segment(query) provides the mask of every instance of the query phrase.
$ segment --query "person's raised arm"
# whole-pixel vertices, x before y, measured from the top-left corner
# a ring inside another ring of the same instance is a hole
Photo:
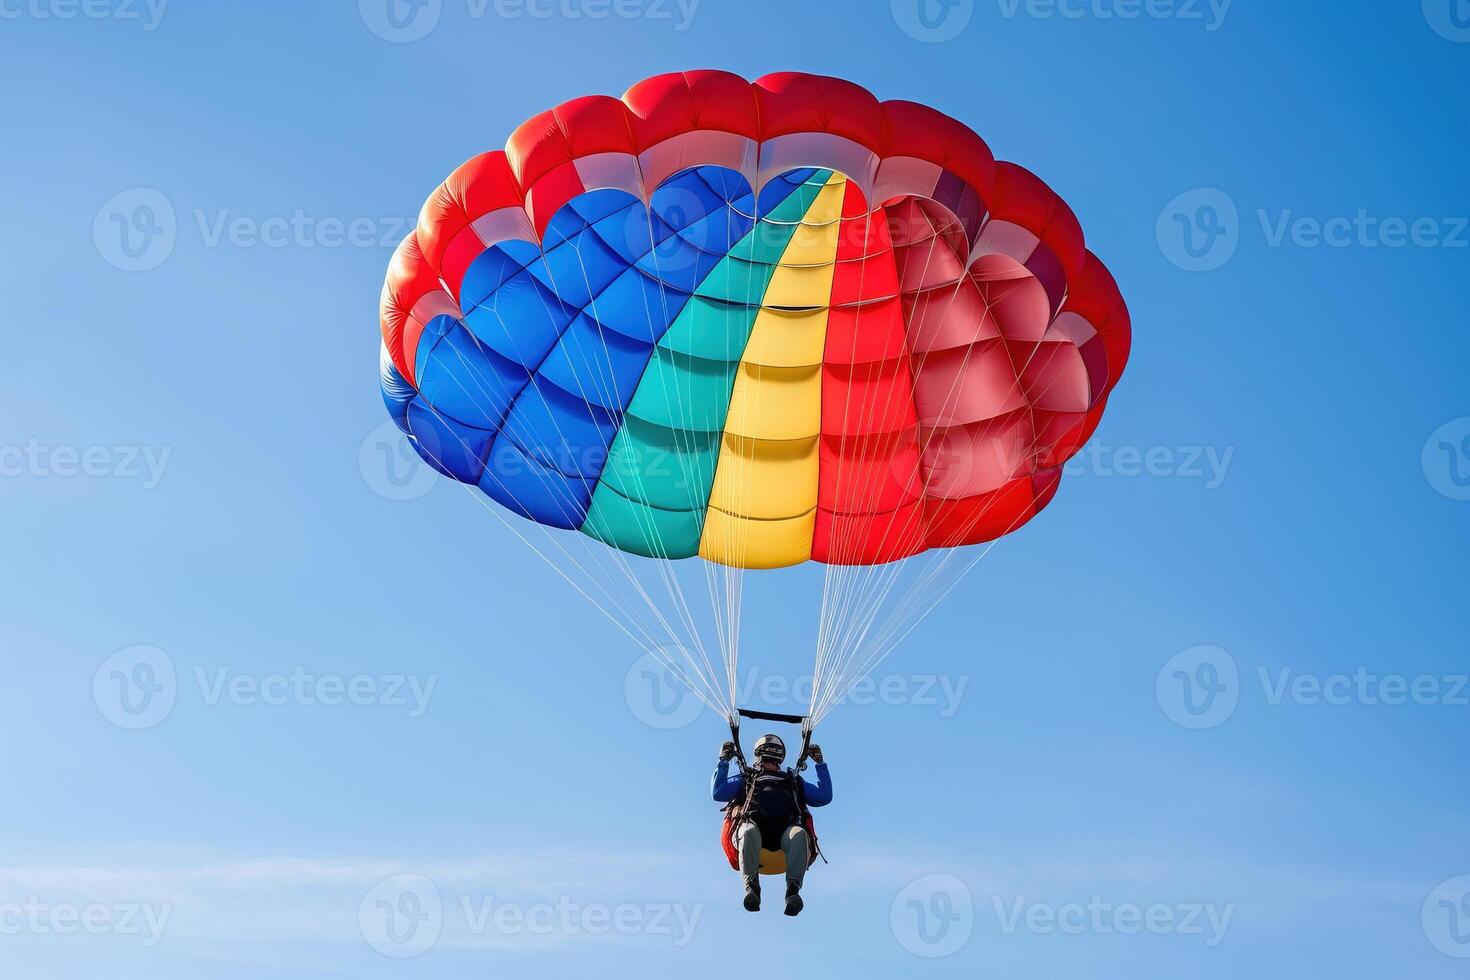
[[[814,784],[803,777],[803,789],[806,802],[809,806],[820,807],[830,803],[833,796],[832,784],[828,767],[824,760],[820,746],[812,744],[809,748],[809,754],[815,765],[816,783]]]
[[[738,771],[732,776],[729,772],[729,764],[734,755],[734,742],[727,742],[722,745],[720,757],[713,775],[712,786],[712,796],[715,802],[729,802],[738,796],[743,786],[743,775]]]

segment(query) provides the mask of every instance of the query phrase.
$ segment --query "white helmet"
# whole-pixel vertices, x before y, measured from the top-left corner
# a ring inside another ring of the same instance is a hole
[[[768,758],[772,759],[779,765],[783,762],[786,755],[786,751],[783,740],[774,734],[766,734],[756,741],[753,752],[757,760]]]

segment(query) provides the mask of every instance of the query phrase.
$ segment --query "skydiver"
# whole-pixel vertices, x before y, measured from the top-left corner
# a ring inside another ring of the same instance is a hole
[[[744,886],[744,909],[754,912],[760,909],[759,859],[761,849],[784,852],[786,864],[785,915],[797,916],[805,905],[799,893],[811,855],[811,837],[807,829],[805,808],[825,806],[832,800],[832,784],[820,746],[810,745],[808,752],[815,765],[817,783],[810,783],[794,771],[780,769],[786,753],[783,741],[774,734],[765,734],[755,744],[754,786],[747,787],[743,772],[729,773],[729,763],[737,751],[733,740],[723,743],[713,778],[713,799],[717,802],[743,801],[735,831],[739,855],[739,868]]]

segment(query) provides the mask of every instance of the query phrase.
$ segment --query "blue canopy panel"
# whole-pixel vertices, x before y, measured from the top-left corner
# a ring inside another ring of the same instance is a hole
[[[566,529],[579,527],[584,517],[595,481],[590,484],[578,478],[569,477],[528,457],[502,434],[493,444],[479,486],[484,493],[514,513],[544,525]]]
[[[539,523],[574,529],[582,524],[614,439],[647,367],[654,347],[729,250],[752,230],[756,208],[752,191],[740,174],[712,166],[680,172],[655,191],[649,208],[622,191],[593,191],[575,198],[553,216],[540,245],[513,240],[491,246],[471,263],[459,290],[464,319],[438,316],[424,330],[415,354],[416,392],[390,363],[382,371],[382,393],[392,415],[431,466],[456,479],[476,484],[500,504]],[[799,180],[786,179],[761,201],[788,194]]]
[[[619,423],[618,415],[565,390],[539,375],[521,396],[493,444],[480,485],[487,494],[510,509],[537,522],[570,529],[580,526]]]
[[[476,340],[460,321],[450,315],[440,315],[429,322],[420,338],[415,359],[418,394],[434,412],[466,425],[493,432],[499,428],[516,397],[530,380],[530,371],[500,356]]]
[[[596,191],[573,200],[554,216],[544,238],[545,252],[539,261],[533,261],[528,268],[539,281],[558,295],[565,303],[582,309],[629,265],[628,256],[617,247],[623,244],[617,235],[610,242],[593,231],[594,223],[578,210],[578,205],[599,224],[618,229],[630,229],[627,244],[647,246],[649,241],[647,212],[637,200],[620,191]],[[589,197],[617,200],[621,205],[613,209],[591,207],[580,200]]]
[[[409,431],[407,415],[409,403],[416,397],[417,392],[396,367],[385,345],[380,351],[380,384],[383,401],[393,422],[405,433]]]
[[[482,304],[505,282],[522,270],[540,255],[540,250],[534,243],[523,241],[507,241],[489,247],[472,261],[465,274],[461,284],[459,301],[463,310],[472,309]]]
[[[638,199],[625,191],[610,188],[583,193],[565,204],[551,219],[543,236],[544,246],[550,248],[579,234],[589,225],[593,225],[619,212],[639,206]]]
[[[595,192],[575,198],[548,226],[546,253],[513,270],[505,258],[486,263],[477,283],[498,282],[479,307],[482,324],[475,333],[497,353],[508,346],[483,318],[491,309],[502,313],[495,322],[520,333],[521,319],[502,314],[508,307],[526,315],[552,293],[556,298],[534,325],[535,341],[523,340],[515,347],[524,356],[545,349],[499,427],[479,483],[484,492],[515,513],[554,527],[576,528],[582,525],[614,438],[648,364],[654,346],[689,301],[691,290],[716,266],[731,243],[746,234],[753,222],[735,210],[725,191],[750,198],[742,179],[716,178],[714,184],[691,170],[673,178],[656,196],[656,206],[680,222],[698,224],[698,244],[680,236],[683,231],[620,192]],[[581,306],[565,325],[559,322],[575,302]]]
[[[627,267],[588,307],[588,313],[605,328],[648,345],[656,343],[687,302],[690,294],[673,288],[635,267]]]
[[[750,231],[755,223],[744,215],[731,210],[722,214],[718,213],[711,214],[680,230],[677,237],[706,254],[721,258]]]
[[[633,264],[662,242],[676,233],[676,229],[670,226],[657,216],[649,213],[639,201],[630,211],[617,212],[590,224],[590,232],[600,244],[618,256],[624,266]]]
[[[618,427],[620,413],[589,402],[577,393],[568,392],[544,377],[538,375],[518,399],[501,430],[496,442],[512,444],[526,456],[569,477],[582,477],[599,474],[605,461],[606,449]]]
[[[419,455],[436,470],[460,482],[477,483],[482,475],[484,458],[489,450],[493,431],[467,425],[436,412],[422,397],[415,397],[406,406],[406,418],[411,441]]]
[[[563,302],[555,291],[541,282],[533,265],[509,275],[483,302],[465,311],[465,324],[479,340],[503,357],[533,372],[578,312],[577,308]]]
[[[586,234],[573,241],[562,244],[548,251],[542,261],[529,267],[529,271],[545,286],[569,306],[581,309],[606,288],[627,267],[623,259],[593,234]]]
[[[772,178],[761,189],[757,203],[757,217],[764,217],[769,215],[791,195],[801,189],[817,172],[817,168],[801,168],[784,172]]]
[[[684,171],[671,178],[654,193],[650,207],[655,215],[677,230],[676,234],[686,242],[717,257],[721,257],[754,226],[753,194],[742,174],[725,168],[709,166]],[[713,201],[720,202],[718,208],[707,204]]]
[[[688,227],[698,215],[714,213],[750,195],[751,190],[742,174],[734,170],[716,166],[703,166],[684,170],[673,175],[654,191],[650,209],[674,227]],[[690,198],[698,198],[702,203],[696,205],[690,204]]]
[[[565,391],[574,393],[599,406],[615,413],[622,411],[629,403],[646,367],[652,345],[645,341],[629,337],[600,323],[585,312],[578,316],[543,363],[537,376],[550,381]]]
[[[635,266],[646,275],[684,294],[692,293],[698,285],[721,261],[723,254],[705,251],[694,243],[679,235],[671,235],[638,261]]]

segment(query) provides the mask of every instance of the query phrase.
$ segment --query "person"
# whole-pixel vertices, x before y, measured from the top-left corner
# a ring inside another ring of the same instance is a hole
[[[831,803],[832,787],[829,771],[820,747],[812,744],[807,752],[815,764],[816,780],[815,785],[793,771],[780,769],[786,753],[783,741],[772,733],[759,738],[754,748],[754,786],[747,787],[744,772],[729,773],[729,765],[737,750],[733,741],[723,743],[713,778],[713,797],[716,802],[730,803],[748,792],[748,805],[740,815],[740,821],[735,830],[740,872],[745,889],[744,908],[752,912],[760,910],[759,858],[761,849],[784,852],[786,864],[785,915],[797,916],[804,906],[800,891],[810,856],[811,837],[803,824],[804,806],[819,807]]]

